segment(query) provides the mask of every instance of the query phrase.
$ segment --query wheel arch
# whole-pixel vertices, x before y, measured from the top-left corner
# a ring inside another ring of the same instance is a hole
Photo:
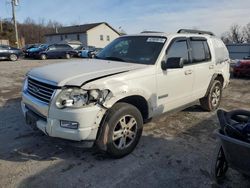
[[[148,119],[149,115],[149,109],[147,101],[143,96],[137,95],[131,95],[133,96],[129,96],[119,99],[115,104],[120,102],[124,102],[132,105],[136,107],[141,113],[144,121],[146,121]]]
[[[105,151],[107,150],[107,145],[106,147],[107,141],[107,137],[105,137],[106,133],[108,131],[107,127],[106,130],[103,126],[109,113],[110,113],[110,109],[116,104],[121,102],[130,104],[134,106],[139,110],[142,115],[143,121],[145,122],[149,117],[149,110],[147,101],[143,96],[139,95],[130,95],[132,96],[128,96],[121,98],[115,102],[113,104],[110,108],[107,108],[100,122],[96,138],[96,143],[98,147]]]
[[[210,82],[205,96],[207,96],[211,88],[214,81],[217,80],[221,82],[223,88],[224,83],[224,79],[223,75],[219,73],[215,73],[212,77]]]
[[[11,55],[15,55],[18,60],[19,56],[17,53],[13,53],[13,52],[9,54],[8,58],[10,59],[11,57]]]

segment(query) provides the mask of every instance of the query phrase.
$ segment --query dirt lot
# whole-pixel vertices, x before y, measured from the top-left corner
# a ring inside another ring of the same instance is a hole
[[[133,153],[122,159],[116,160],[110,159],[99,153],[94,149],[84,149],[62,145],[59,141],[48,137],[39,132],[34,132],[26,126],[20,109],[20,92],[23,79],[27,71],[34,67],[46,65],[46,64],[57,63],[65,60],[49,60],[45,61],[24,60],[17,62],[0,61],[0,187],[112,187],[211,187],[217,187],[212,182],[209,175],[211,158],[213,158],[213,150],[216,143],[213,132],[216,128],[218,123],[215,113],[211,113],[203,112],[198,105],[171,115],[164,115],[156,119],[145,125],[143,135],[139,144]],[[228,110],[238,108],[250,108],[250,80],[242,79],[232,79],[230,85],[224,92],[222,107]],[[250,187],[250,181],[243,177],[237,172],[230,169],[224,184],[220,187]]]

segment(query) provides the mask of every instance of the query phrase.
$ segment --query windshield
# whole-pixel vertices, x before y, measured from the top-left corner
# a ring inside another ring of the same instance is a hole
[[[147,64],[151,65],[154,64],[157,59],[160,52],[167,38],[163,37],[139,36],[128,36],[126,37],[122,37],[118,38],[111,43],[102,50],[96,57],[96,58],[101,59],[119,61],[125,62],[129,62],[143,64]]]

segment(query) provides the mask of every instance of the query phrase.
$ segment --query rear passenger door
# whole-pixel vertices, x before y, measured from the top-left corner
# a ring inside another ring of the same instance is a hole
[[[52,46],[49,46],[48,51],[47,49],[46,53],[49,58],[54,58],[55,56],[56,46],[54,45],[50,45]]]
[[[59,58],[64,57],[65,50],[64,45],[60,44],[56,45],[55,55],[54,53],[55,57],[55,58]]]
[[[212,61],[211,55],[208,43],[206,38],[202,37],[192,37],[189,39],[189,43],[191,52],[191,65],[189,66],[192,66],[194,71],[194,78],[193,94],[196,99],[203,97],[206,93],[208,87],[212,77],[214,73],[215,65]]]

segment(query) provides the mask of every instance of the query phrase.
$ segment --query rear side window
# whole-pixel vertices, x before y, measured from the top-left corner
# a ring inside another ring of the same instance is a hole
[[[0,49],[9,49],[9,46],[3,45],[1,47],[0,45]]]
[[[204,62],[207,61],[211,59],[210,51],[208,46],[207,41],[203,40],[191,40],[190,43],[192,51],[193,60],[193,64],[194,63]]]
[[[68,45],[60,44],[61,45],[57,45],[57,49],[67,50],[72,48]]]
[[[185,64],[187,64],[189,61],[188,50],[187,41],[185,40],[178,40],[176,41],[172,44],[167,52],[167,58],[175,57],[179,57],[183,58]]]

